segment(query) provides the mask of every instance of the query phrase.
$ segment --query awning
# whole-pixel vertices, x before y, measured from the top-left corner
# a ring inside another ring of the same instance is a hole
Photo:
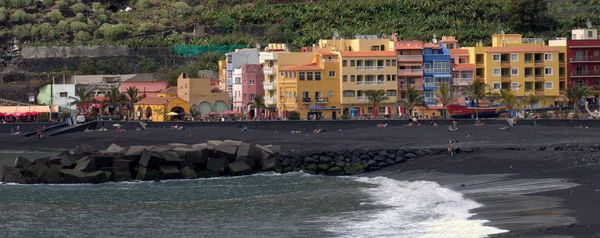
[[[310,111],[314,111],[325,110],[339,110],[342,108],[309,108]]]

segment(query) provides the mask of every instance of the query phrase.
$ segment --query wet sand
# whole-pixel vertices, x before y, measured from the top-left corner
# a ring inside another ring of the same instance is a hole
[[[474,218],[489,220],[488,225],[511,231],[496,237],[554,237],[558,236],[573,237],[591,237],[600,233],[600,220],[596,219],[600,206],[597,202],[600,197],[600,152],[576,151],[539,151],[538,147],[564,145],[595,145],[600,143],[597,138],[600,133],[599,128],[516,127],[506,130],[499,130],[505,125],[488,125],[481,127],[461,125],[459,131],[449,132],[443,127],[397,127],[377,128],[373,127],[339,131],[329,131],[319,134],[308,133],[296,134],[281,131],[276,134],[270,131],[242,131],[236,128],[194,128],[191,136],[189,130],[151,129],[144,131],[132,131],[117,135],[115,131],[97,132],[83,132],[41,139],[7,135],[0,135],[0,149],[23,150],[73,149],[78,143],[85,142],[103,150],[113,142],[123,146],[140,145],[156,145],[170,143],[201,143],[211,139],[233,139],[265,144],[281,145],[283,150],[302,149],[441,147],[447,146],[449,141],[460,147],[486,148],[509,147],[527,149],[423,157],[404,163],[366,174],[366,176],[383,176],[404,180],[427,180],[436,181],[444,186],[460,192],[485,206],[472,211],[477,214]]]

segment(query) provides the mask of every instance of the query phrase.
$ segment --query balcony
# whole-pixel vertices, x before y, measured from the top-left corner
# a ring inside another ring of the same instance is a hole
[[[576,77],[600,77],[600,71],[577,71],[575,72],[571,72],[570,76],[575,78]]]
[[[384,70],[384,66],[377,66],[377,70]]]
[[[512,77],[508,74],[502,74],[501,77],[504,78],[509,78]]]
[[[531,59],[526,59],[525,58],[524,63],[528,64],[533,63],[533,60]]]
[[[535,77],[536,82],[537,81],[541,81],[545,80],[543,75],[541,74],[536,74]]]
[[[364,84],[367,85],[377,85],[377,81],[364,81]]]
[[[423,69],[399,69],[397,74],[400,75],[421,75],[423,73]]]
[[[525,74],[525,78],[531,78],[534,76],[531,74]]]
[[[365,66],[365,70],[376,70],[377,68],[377,66]]]
[[[272,67],[264,67],[263,70],[263,74],[266,75],[273,75],[274,73],[274,68]]]
[[[265,104],[268,105],[275,105],[276,103],[276,99],[273,97],[265,97],[264,100],[265,100]]]
[[[366,68],[363,66],[357,66],[357,70],[363,70]]]
[[[318,104],[327,104],[328,102],[328,98],[326,97],[316,97],[315,99],[315,103]]]
[[[468,85],[472,83],[474,79],[472,78],[458,78],[454,80],[454,85],[460,85],[458,86]]]
[[[574,63],[589,62],[600,62],[600,56],[584,56],[580,57],[570,58],[570,63]]]
[[[264,90],[274,90],[274,83],[264,83],[263,86]]]
[[[260,52],[260,56],[259,56],[261,60],[272,61],[278,60],[278,55],[274,53],[262,52]]]
[[[356,100],[357,99],[359,101],[367,101],[368,99],[368,97],[364,96],[357,96]]]
[[[311,100],[310,98],[302,98],[302,103],[305,104],[310,104]]]
[[[398,57],[398,61],[401,62],[419,62],[423,61],[423,59],[422,55],[399,55]]]
[[[321,59],[321,62],[339,62],[339,60],[337,59]]]
[[[542,88],[536,88],[535,91],[535,95],[544,95],[544,89]]]

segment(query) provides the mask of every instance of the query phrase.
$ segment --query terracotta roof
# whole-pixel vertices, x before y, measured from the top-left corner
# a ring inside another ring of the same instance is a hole
[[[451,50],[450,51],[451,55],[457,55],[464,54],[468,55],[469,53],[470,52],[466,49],[453,49]]]
[[[166,104],[171,100],[175,98],[176,97],[147,97],[145,98],[135,104],[148,105],[162,105]]]
[[[423,47],[423,42],[419,41],[398,41],[396,42],[395,43],[395,49],[422,49]]]
[[[315,63],[310,63],[306,64],[292,66],[281,70],[286,71],[293,71],[310,70],[322,70],[322,68],[318,65]]]
[[[474,65],[472,64],[468,64],[465,63],[461,64],[455,64],[453,65],[453,69],[474,69]]]
[[[177,94],[177,88],[172,86],[170,87],[169,87],[166,89],[158,93],[165,94]]]
[[[442,47],[438,44],[430,43],[425,43],[423,47],[426,48],[439,49]]]
[[[340,52],[341,55],[345,57],[396,57],[396,52],[394,51],[363,51],[361,52]]]
[[[506,53],[525,52],[557,52],[558,50],[553,47],[547,46],[517,46],[515,47],[491,47],[489,48],[484,52],[489,53]]]

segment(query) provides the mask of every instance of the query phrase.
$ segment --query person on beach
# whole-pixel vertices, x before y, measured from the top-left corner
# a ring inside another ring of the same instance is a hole
[[[439,126],[439,124],[433,121],[429,123],[431,124],[429,125],[434,126]]]
[[[475,124],[474,122],[475,126],[484,126],[482,125],[486,124],[479,119],[476,119]]]

